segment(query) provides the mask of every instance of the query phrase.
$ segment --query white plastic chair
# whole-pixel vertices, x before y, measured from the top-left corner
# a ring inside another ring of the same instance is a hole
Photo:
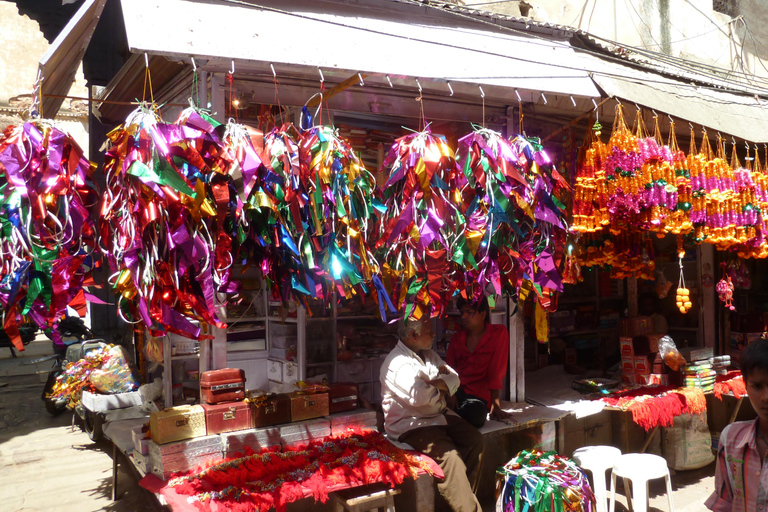
[[[606,471],[613,468],[616,462],[622,455],[620,449],[610,446],[588,446],[576,450],[573,454],[572,459],[579,467],[592,473],[594,486],[593,490],[596,500],[596,508],[597,512],[606,512],[607,508]]]
[[[622,455],[615,464],[612,472],[611,485],[611,496],[609,512],[614,512],[615,506],[615,493],[617,476],[623,478],[626,496],[630,501],[629,480],[632,484],[631,504],[636,512],[647,512],[649,494],[648,489],[650,480],[664,478],[666,483],[669,511],[674,512],[672,497],[671,479],[665,458],[656,455],[650,454],[631,453]]]

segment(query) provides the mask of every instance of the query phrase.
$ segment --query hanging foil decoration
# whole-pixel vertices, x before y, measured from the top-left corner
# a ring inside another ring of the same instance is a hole
[[[131,114],[125,123],[108,134],[110,146],[105,155],[106,192],[101,211],[100,224],[102,248],[113,273],[109,281],[119,298],[118,311],[127,322],[145,324],[154,337],[170,332],[193,338],[205,337],[197,321],[224,327],[215,314],[216,294],[234,291],[236,286],[228,282],[228,269],[232,262],[227,231],[235,225],[238,197],[230,192],[233,172],[243,168],[220,138],[221,126],[205,114],[192,109],[185,110],[175,124],[162,123],[152,108],[142,106]]]
[[[456,174],[451,186],[456,190],[462,216],[463,232],[454,246],[453,259],[463,277],[460,287],[462,296],[478,299],[487,295],[495,299],[504,294],[517,298],[519,287],[530,268],[520,253],[533,232],[536,220],[533,208],[534,191],[525,175],[523,164],[525,157],[520,155],[520,147],[511,143],[500,134],[491,130],[479,128],[459,140],[457,159],[461,172]]]
[[[434,135],[428,130],[398,138],[389,151],[383,163],[383,169],[387,170],[388,178],[383,188],[386,211],[382,219],[380,236],[375,245],[382,255],[384,282],[406,317],[441,316],[456,287],[457,276],[453,267],[455,250],[463,251],[466,243],[461,232],[464,222],[464,217],[458,207],[461,203],[460,190],[449,186],[459,172],[452,151],[443,138]],[[456,257],[464,261],[464,256]]]
[[[98,201],[99,193],[92,180],[93,167],[72,137],[47,120],[37,120],[18,126],[9,126],[0,136],[0,189],[2,196],[0,207],[0,260],[0,301],[3,307],[3,327],[16,348],[24,350],[18,328],[25,314],[41,328],[53,327],[53,340],[59,342],[56,322],[66,315],[67,306],[74,308],[81,316],[85,316],[86,300],[98,300],[85,292],[85,287],[93,283],[91,271],[98,263],[93,254],[95,249],[95,228],[89,209]]]
[[[272,130],[265,138],[265,159],[269,168],[259,188],[252,187],[248,202],[247,214],[252,247],[263,246],[269,254],[262,261],[263,270],[273,284],[273,291],[282,299],[294,298],[302,302],[312,298],[329,302],[334,296],[343,302],[375,293],[383,319],[387,310],[396,312],[381,281],[379,264],[368,246],[384,207],[377,195],[374,176],[366,169],[347,141],[339,137],[335,129],[328,126],[314,126],[301,132],[289,124],[281,128]],[[254,222],[261,215],[261,222]]]

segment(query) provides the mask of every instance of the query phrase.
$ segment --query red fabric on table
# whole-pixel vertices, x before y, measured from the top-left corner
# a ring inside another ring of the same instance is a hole
[[[491,390],[501,390],[507,369],[509,354],[509,335],[505,326],[496,324],[486,324],[486,330],[474,351],[470,353],[466,347],[467,340],[466,331],[462,330],[455,333],[449,344],[446,355],[446,363],[459,374],[462,388],[469,394],[485,400],[490,409]]]
[[[631,412],[633,421],[647,431],[657,426],[672,427],[675,417],[684,414],[698,414],[706,410],[706,401],[702,390],[694,388],[677,388],[660,386],[644,387],[620,392],[598,399],[609,405],[623,409]]]
[[[284,510],[288,503],[311,496],[325,503],[329,492],[376,482],[384,482],[394,486],[400,483],[414,471],[420,475],[427,472],[440,479],[444,477],[439,467],[431,458],[419,453],[400,450],[387,441],[377,432],[349,432],[309,443],[305,449],[286,453],[281,457],[270,457],[265,464],[261,456],[266,452],[244,459],[229,458],[210,465],[206,469],[180,473],[166,483],[149,474],[138,483],[143,487],[164,497],[174,510],[209,511],[227,510],[236,512],[265,511],[274,507],[279,511]],[[365,456],[361,458],[354,457],[354,450],[346,449],[337,460],[331,457],[320,457],[328,443],[346,444],[349,440],[350,445],[360,442],[372,449],[359,449]],[[289,474],[303,475],[301,482],[288,480],[267,490],[258,490],[256,484],[259,478]],[[307,473],[301,465],[315,460],[319,463],[317,471]],[[247,482],[251,486],[247,489],[234,485],[238,479]],[[407,466],[402,460],[417,460],[421,466]],[[212,492],[229,493],[215,499],[209,499]],[[381,454],[393,457],[402,462],[384,460]]]
[[[746,394],[746,389],[742,374],[739,370],[729,371],[726,375],[717,375],[713,391],[714,395],[717,399],[722,400],[722,396],[731,392],[735,398],[739,399]]]

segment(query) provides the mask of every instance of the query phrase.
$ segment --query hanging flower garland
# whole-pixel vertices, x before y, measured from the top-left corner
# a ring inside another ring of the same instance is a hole
[[[150,107],[142,106],[130,115],[126,122],[108,135],[111,145],[104,156],[107,190],[102,206],[100,222],[102,246],[113,273],[109,281],[119,296],[118,312],[130,323],[145,323],[154,337],[169,331],[192,338],[203,338],[200,327],[190,321],[195,320],[223,327],[215,312],[215,293],[230,291],[222,271],[231,264],[226,241],[218,237],[232,209],[227,176],[234,160],[226,151],[216,130],[220,123],[193,109],[185,110],[176,124],[164,124]]]
[[[92,180],[93,167],[72,137],[47,120],[37,120],[18,126],[9,126],[0,136],[0,189],[3,195],[0,211],[1,236],[0,299],[4,314],[3,327],[18,350],[24,350],[18,327],[26,314],[40,327],[53,327],[54,340],[59,341],[55,323],[66,315],[66,306],[71,306],[84,316],[86,299],[84,287],[92,283],[91,271],[99,262],[92,257],[95,249],[95,228],[89,210],[97,201],[99,194]]]
[[[465,255],[456,251],[464,248],[463,234],[459,232],[466,221],[456,205],[462,204],[460,191],[449,186],[459,172],[453,152],[442,137],[434,135],[428,129],[396,139],[381,166],[389,173],[383,189],[386,210],[381,221],[381,231],[375,247],[382,253],[382,272],[391,297],[396,298],[396,306],[403,309],[405,317],[438,316],[442,315],[455,288],[452,262],[455,258],[465,262]]]

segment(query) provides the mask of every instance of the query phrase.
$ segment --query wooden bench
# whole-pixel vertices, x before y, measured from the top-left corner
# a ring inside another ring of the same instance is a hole
[[[330,494],[331,501],[334,508],[334,512],[363,512],[384,508],[386,512],[395,512],[394,496],[401,493],[400,489],[394,489],[382,484],[374,484],[370,485],[337,491]]]

